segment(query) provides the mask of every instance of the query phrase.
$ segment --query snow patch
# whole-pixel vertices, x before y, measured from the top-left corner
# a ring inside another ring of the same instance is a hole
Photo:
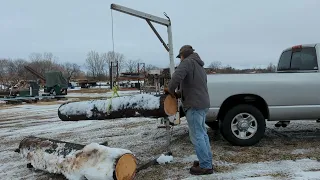
[[[305,179],[312,180],[319,180],[320,178],[320,171],[310,171],[306,172],[300,172],[296,173],[296,177],[292,177],[292,180],[307,180]]]
[[[72,91],[81,90],[81,87],[75,87],[72,89],[73,88],[68,88],[68,91]]]
[[[22,156],[27,158],[30,161],[34,168],[43,170],[47,171],[51,173],[58,173],[63,175],[70,180],[78,180],[85,177],[89,180],[112,180],[115,166],[114,162],[121,156],[128,153],[132,154],[133,153],[129,150],[117,148],[112,148],[97,144],[98,143],[92,143],[86,146],[81,150],[73,151],[68,154],[65,158],[57,152],[63,151],[65,144],[63,143],[58,143],[58,147],[55,152],[51,153],[52,154],[47,153],[45,148],[39,149],[38,148],[32,149],[27,149],[25,148],[21,150]]]
[[[101,112],[106,113],[109,105],[111,102],[111,111],[117,111],[119,110],[131,108],[136,109],[143,109],[148,110],[159,109],[160,105],[160,97],[157,97],[153,95],[147,94],[139,94],[137,95],[127,96],[112,98],[114,99],[102,100],[94,100],[88,101],[74,102],[60,106],[59,110],[61,114],[67,115],[82,114],[86,114],[87,117],[91,117],[93,115],[91,110],[95,108],[97,108],[97,110]]]
[[[162,154],[157,160],[158,163],[160,164],[164,164],[169,163],[173,161],[173,156],[169,155],[166,155]]]

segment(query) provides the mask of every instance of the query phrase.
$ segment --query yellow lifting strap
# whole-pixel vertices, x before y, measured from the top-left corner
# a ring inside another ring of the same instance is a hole
[[[109,113],[111,109],[112,100],[115,95],[117,95],[117,97],[120,97],[118,93],[119,88],[118,87],[116,84],[112,89],[113,91],[113,93],[111,97],[107,108],[107,112]]]

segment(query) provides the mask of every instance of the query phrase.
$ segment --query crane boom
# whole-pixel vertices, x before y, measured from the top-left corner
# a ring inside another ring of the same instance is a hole
[[[46,80],[44,76],[36,71],[32,68],[31,67],[26,65],[26,66],[23,67],[26,69],[31,73],[42,80],[43,81],[45,82]]]
[[[170,25],[170,21],[167,19],[166,19],[149,14],[139,11],[129,8],[119,5],[115,4],[111,4],[111,9],[124,13],[130,15],[140,18],[152,21],[153,22],[163,25],[168,26]]]
[[[164,13],[164,15],[169,19],[166,19],[156,16],[150,14],[135,10],[130,8],[115,4],[111,4],[111,9],[114,10],[133,16],[143,19],[145,19],[153,31],[161,42],[165,48],[169,53],[170,65],[170,73],[172,77],[172,75],[175,69],[174,64],[173,42],[172,37],[172,32],[171,21],[169,17]],[[168,39],[168,45],[166,45],[164,41],[156,30],[151,23],[152,22],[159,24],[167,27]]]

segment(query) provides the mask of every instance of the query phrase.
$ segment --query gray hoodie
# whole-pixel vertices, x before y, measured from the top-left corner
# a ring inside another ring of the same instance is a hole
[[[182,102],[184,108],[197,108],[202,109],[210,107],[210,103],[207,85],[207,75],[204,68],[204,63],[200,57],[197,53],[193,53],[183,60],[176,69],[172,76],[170,81],[168,87],[169,92],[173,94],[176,88],[180,85],[181,98]]]

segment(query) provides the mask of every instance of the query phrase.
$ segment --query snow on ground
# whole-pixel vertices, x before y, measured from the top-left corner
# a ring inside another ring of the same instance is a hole
[[[68,91],[72,91],[81,90],[81,87],[74,87],[73,89],[69,88],[68,87]]]
[[[101,89],[99,88],[104,89],[110,89],[110,86],[106,86],[100,85],[102,86],[97,85],[99,86],[94,86],[90,88],[97,89]]]
[[[26,179],[33,179],[37,176],[45,176],[45,173],[41,172],[34,172],[26,168],[27,161],[13,151],[19,146],[19,142],[25,137],[31,135],[73,142],[81,144],[100,143],[107,141],[111,147],[123,148],[126,149],[131,150],[136,154],[138,158],[144,158],[140,154],[145,154],[148,158],[151,157],[152,153],[148,153],[150,146],[157,148],[162,147],[165,139],[161,138],[155,141],[154,136],[157,132],[157,119],[139,118],[130,118],[105,121],[90,121],[68,122],[64,122],[58,119],[57,114],[57,109],[60,105],[49,105],[45,106],[33,105],[18,105],[0,111],[0,115],[2,118],[0,122],[0,135],[1,139],[0,156],[0,162],[5,165],[0,167],[0,176],[10,179],[19,179],[23,177]],[[157,135],[164,136],[161,132]]]
[[[164,164],[169,163],[173,161],[173,156],[169,155],[160,154],[162,155],[158,158],[157,157],[157,162],[160,164]]]
[[[232,146],[223,139],[220,134],[212,130],[208,131],[214,155],[215,174],[201,177],[189,175],[189,169],[196,157],[188,136],[188,127],[183,117],[182,124],[173,128],[170,148],[174,157],[161,157],[160,161],[170,161],[170,163],[152,166],[138,173],[136,180],[161,179],[255,179],[261,180],[272,179],[320,179],[320,149],[319,145],[320,135],[320,124],[313,121],[301,121],[293,122],[286,128],[277,128],[273,126],[275,122],[268,123],[266,135],[257,146],[249,147],[238,147]],[[43,105],[39,104],[30,104],[0,107],[0,177],[12,180],[18,179],[33,180],[43,179],[64,180],[63,176],[30,169],[26,167],[27,161],[14,151],[19,146],[19,142],[25,137],[31,135],[39,137],[43,137],[81,144],[100,143],[107,141],[110,147],[128,149],[136,155],[139,164],[155,158],[166,152],[167,148],[167,138],[165,129],[158,129],[159,120],[150,118],[126,118],[110,120],[67,122],[61,121],[57,115],[57,110],[60,104]],[[121,95],[133,93],[126,91]]]
[[[247,163],[236,166],[236,169],[230,172],[225,173],[213,174],[208,176],[198,177],[193,177],[183,178],[186,180],[199,180],[205,177],[209,179],[239,179],[243,180],[256,179],[263,180],[276,179],[278,178],[274,176],[278,176],[285,175],[287,179],[295,180],[320,179],[320,164],[318,161],[307,159],[303,159],[295,161],[290,160],[282,161],[275,161],[260,163]],[[318,171],[311,171],[314,169],[318,169]]]

